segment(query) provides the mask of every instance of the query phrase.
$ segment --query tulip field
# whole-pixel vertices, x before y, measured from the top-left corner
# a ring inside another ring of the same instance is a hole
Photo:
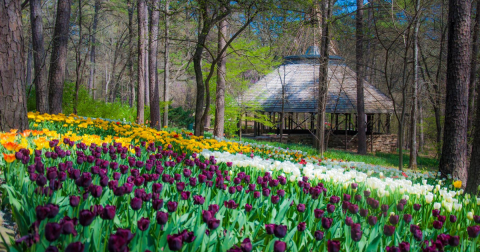
[[[2,204],[10,211],[17,226],[16,236],[8,247],[9,251],[226,251],[234,252],[273,251],[480,251],[480,198],[462,193],[461,182],[454,179],[437,179],[437,173],[401,172],[395,169],[342,160],[320,159],[302,152],[261,145],[197,137],[186,131],[176,132],[170,129],[159,131],[138,125],[60,115],[43,115],[29,113],[30,130],[22,132],[13,131],[0,133],[0,163],[2,175]]]

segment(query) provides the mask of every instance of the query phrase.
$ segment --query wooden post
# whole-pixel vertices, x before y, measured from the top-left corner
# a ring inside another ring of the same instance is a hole
[[[310,113],[310,130],[312,131],[314,130],[314,126],[315,118],[314,113]]]
[[[388,134],[392,133],[390,131],[391,115],[392,114],[387,114],[386,117],[386,133]]]
[[[336,112],[335,117],[335,130],[338,130],[338,115]]]
[[[348,148],[348,114],[345,114],[345,150],[349,149]]]

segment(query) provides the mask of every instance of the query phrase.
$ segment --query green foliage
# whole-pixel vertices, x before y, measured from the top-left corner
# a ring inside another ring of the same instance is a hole
[[[280,64],[271,53],[271,47],[267,46],[262,46],[258,41],[244,38],[237,38],[227,50],[226,76],[225,77],[226,82],[225,103],[225,132],[226,136],[233,136],[238,130],[238,122],[246,112],[251,113],[262,109],[256,104],[251,102],[247,103],[242,100],[242,94],[251,86],[252,82],[256,81],[272,70],[274,66]],[[213,119],[215,112],[216,86],[217,75],[214,75],[210,81],[210,91],[212,99],[212,103],[210,113]],[[259,113],[255,113],[255,117],[246,118],[250,121],[256,121],[271,127],[273,126],[265,116]],[[211,65],[205,63],[204,70],[209,71]],[[203,75],[208,75],[208,72]]]
[[[88,94],[88,91],[84,87],[80,87],[79,92],[77,109],[78,115],[89,117],[110,119],[115,120],[124,120],[131,122],[135,121],[136,117],[136,108],[131,108],[126,104],[122,104],[119,102],[110,103],[106,103],[100,100],[96,100]],[[75,92],[75,83],[66,82],[65,84],[63,96],[63,110],[64,114],[69,114],[73,113],[73,103]]]
[[[88,94],[88,92],[82,85],[79,90],[77,111],[78,115],[87,117],[100,118],[122,121],[135,122],[137,113],[136,106],[131,107],[127,104],[123,104],[119,102],[110,103],[106,103],[102,100],[96,100]],[[191,111],[186,111],[180,107],[174,108],[170,107],[169,112],[169,122],[174,126],[187,128],[188,124],[193,123],[194,119]],[[67,82],[65,84],[63,96],[63,113],[67,115],[73,113],[73,100],[75,93],[75,83]],[[34,87],[31,88],[30,94],[27,100],[27,107],[28,111],[36,111],[36,100]],[[145,106],[145,121],[150,120],[150,110],[149,106]],[[163,114],[165,102],[160,102],[160,113]]]

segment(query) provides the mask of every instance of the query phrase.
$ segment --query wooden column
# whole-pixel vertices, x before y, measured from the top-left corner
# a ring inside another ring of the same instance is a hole
[[[345,115],[345,150],[349,149],[348,148],[348,116],[350,115],[346,114]]]
[[[391,114],[387,114],[386,117],[386,133],[389,134],[390,134],[390,130],[391,118]]]

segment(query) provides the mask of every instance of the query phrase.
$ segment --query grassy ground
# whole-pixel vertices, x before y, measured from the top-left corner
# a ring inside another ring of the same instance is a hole
[[[335,159],[339,159],[358,162],[362,162],[375,165],[379,165],[389,167],[398,167],[399,163],[399,155],[396,153],[382,153],[378,152],[373,154],[361,155],[354,153],[341,150],[330,149],[325,152],[325,157]],[[312,155],[318,155],[317,150],[308,145],[290,144],[276,142],[260,141],[255,140],[251,139],[247,139],[243,138],[243,142],[248,142],[262,144],[266,144],[277,147],[294,149],[303,151],[308,153]],[[438,159],[429,157],[419,156],[417,159],[418,168],[421,170],[438,170]],[[409,159],[408,151],[404,151],[403,160],[404,168],[408,167]]]

